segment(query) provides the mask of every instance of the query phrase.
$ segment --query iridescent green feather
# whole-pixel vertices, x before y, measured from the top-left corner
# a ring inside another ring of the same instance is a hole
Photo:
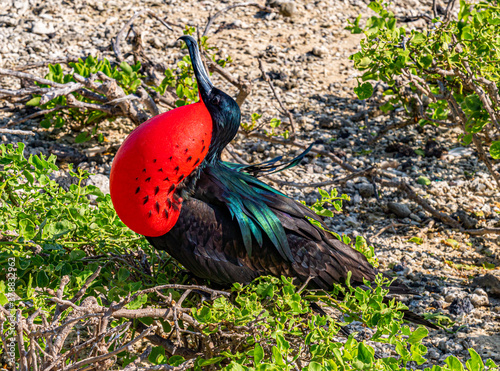
[[[232,216],[236,218],[241,230],[244,244],[248,254],[251,255],[252,251],[252,235],[261,247],[263,242],[262,237],[263,233],[266,234],[282,257],[293,262],[293,256],[290,250],[286,234],[280,221],[266,203],[266,196],[271,196],[274,194],[285,195],[260,181],[250,175],[231,168],[222,163],[207,168],[216,183],[217,182],[222,190],[222,197],[230,211]]]

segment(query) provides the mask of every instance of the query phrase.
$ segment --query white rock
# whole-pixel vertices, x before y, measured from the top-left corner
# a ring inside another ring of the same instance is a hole
[[[50,24],[45,24],[44,22],[38,21],[34,22],[31,31],[33,33],[42,35],[46,34],[50,34],[55,32],[55,29],[53,25],[49,23]]]
[[[488,306],[489,304],[489,300],[487,296],[482,296],[477,294],[473,294],[470,296],[470,300],[473,305],[477,308],[477,307]]]

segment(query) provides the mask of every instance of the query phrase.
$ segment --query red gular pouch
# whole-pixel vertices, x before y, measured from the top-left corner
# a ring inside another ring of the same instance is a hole
[[[204,159],[208,151],[212,133],[212,119],[203,102],[180,107],[154,117],[137,127],[124,141],[113,160],[110,178],[110,191],[112,202],[119,217],[129,228],[139,234],[151,237],[157,237],[166,233],[176,224],[182,205],[182,199],[174,194],[179,184],[191,174]]]

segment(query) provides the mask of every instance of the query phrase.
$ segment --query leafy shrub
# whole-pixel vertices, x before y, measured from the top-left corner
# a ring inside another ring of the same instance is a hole
[[[106,59],[99,60],[91,56],[84,59],[79,58],[77,62],[70,62],[69,65],[73,71],[83,77],[88,78],[92,75],[101,72],[111,78],[116,80],[119,86],[123,89],[126,94],[134,93],[141,83],[144,76],[139,73],[142,64],[139,62],[132,66],[124,61],[118,66],[112,67],[110,62]],[[98,124],[104,119],[114,119],[105,112],[98,110],[83,111],[78,108],[68,108],[67,111],[56,110],[45,114],[43,119],[40,124],[43,128],[62,128],[65,124],[68,118],[72,120],[74,124],[82,127],[87,126],[94,125],[93,135],[97,134]],[[76,83],[72,73],[65,73],[60,64],[48,65],[49,72],[44,78],[61,84],[71,83],[70,82]],[[30,106],[39,106],[41,109],[48,110],[56,109],[58,107],[64,107],[67,103],[67,98],[63,95],[57,97],[40,106],[41,95],[37,95],[26,104]],[[86,97],[76,92],[72,94],[79,101],[94,104],[100,104],[101,101]],[[90,140],[93,137],[82,131],[75,139],[77,143]],[[98,135],[98,140],[101,142],[105,139],[102,135]],[[49,87],[49,85],[39,84],[42,87]]]
[[[383,93],[391,99],[380,108],[386,111],[401,106],[418,117],[421,125],[429,124],[436,125],[460,126],[462,130],[460,141],[465,146],[473,142],[478,151],[480,159],[484,162],[496,180],[500,183],[500,176],[494,170],[482,146],[487,148],[493,159],[500,159],[500,75],[498,71],[498,62],[500,58],[500,40],[498,33],[500,22],[500,10],[493,0],[473,3],[461,0],[458,20],[444,20],[440,18],[428,19],[426,27],[422,32],[399,26],[395,15],[389,11],[378,1],[371,2],[369,7],[379,15],[370,17],[363,28],[359,26],[361,15],[348,28],[354,33],[363,33],[367,37],[361,40],[361,51],[351,56],[356,68],[364,72],[355,91],[360,99],[366,99],[372,96],[373,92],[372,80],[385,82],[390,88]]]

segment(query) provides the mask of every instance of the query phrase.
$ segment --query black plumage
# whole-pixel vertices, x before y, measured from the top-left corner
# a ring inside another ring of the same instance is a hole
[[[334,283],[344,283],[350,271],[352,286],[363,286],[363,279],[374,281],[377,272],[362,254],[340,241],[327,231],[322,219],[305,206],[293,200],[250,175],[245,170],[255,173],[274,170],[273,163],[264,166],[240,167],[222,162],[220,158],[221,151],[235,136],[240,123],[240,111],[234,100],[219,90],[213,87],[202,64],[195,40],[184,35],[183,40],[187,43],[202,99],[212,117],[214,131],[207,156],[194,173],[187,177],[176,191],[183,199],[180,215],[174,227],[162,237],[146,237],[154,247],[166,251],[196,276],[227,286],[235,282],[248,283],[258,276],[267,275],[295,277],[302,283],[310,278],[310,284],[316,288],[331,290]],[[391,293],[406,294],[411,292],[406,286],[396,283],[388,288]],[[410,312],[406,312],[405,317],[413,322],[435,327],[424,319]],[[313,224],[310,219],[320,223]]]

